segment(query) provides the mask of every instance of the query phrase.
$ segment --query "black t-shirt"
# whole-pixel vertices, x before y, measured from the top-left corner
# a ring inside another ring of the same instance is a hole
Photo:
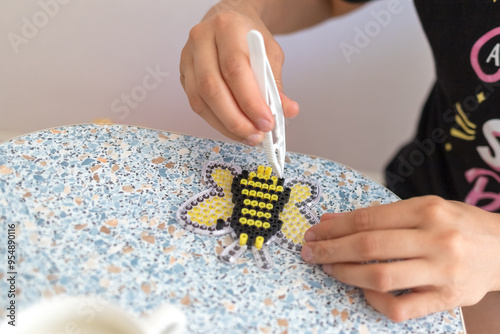
[[[401,149],[386,168],[386,185],[401,198],[432,194],[448,199],[463,201],[490,211],[500,212],[500,0],[449,0],[433,1],[415,0],[415,5],[423,27],[433,52],[437,79],[423,108],[415,139]]]

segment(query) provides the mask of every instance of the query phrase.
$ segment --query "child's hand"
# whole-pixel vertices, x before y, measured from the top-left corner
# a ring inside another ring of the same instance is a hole
[[[234,6],[234,1],[223,1],[212,8],[201,22],[192,29],[188,40],[182,52],[180,64],[181,82],[188,97],[192,109],[202,117],[212,126],[226,136],[250,145],[255,145],[262,141],[264,132],[272,131],[274,125],[274,119],[266,102],[261,96],[250,66],[246,36],[251,29],[258,29],[263,35],[269,60],[280,92],[282,92],[281,72],[284,59],[283,52],[261,20],[251,1],[240,1]],[[292,117],[298,113],[298,105],[281,93],[281,97],[285,116]]]
[[[460,202],[447,201],[435,196],[425,196],[370,208],[366,208],[347,213],[323,215],[320,223],[310,228],[305,235],[306,242],[301,255],[306,262],[322,264],[326,273],[343,282],[363,288],[367,301],[376,309],[394,321],[402,321],[459,306],[471,305],[480,301],[487,292],[500,290],[500,216]],[[411,288],[411,293],[396,297],[388,291]],[[379,259],[383,262],[370,264],[361,263]],[[402,259],[403,261],[384,262],[391,259]]]

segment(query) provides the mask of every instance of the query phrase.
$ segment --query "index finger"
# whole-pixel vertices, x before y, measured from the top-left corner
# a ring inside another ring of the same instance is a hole
[[[258,143],[255,139],[262,139],[261,132],[257,129],[253,123],[240,109],[234,97],[234,94],[228,86],[221,74],[221,70],[219,67],[219,56],[217,48],[213,40],[203,35],[194,46],[193,57],[194,68],[197,85],[197,93],[207,107],[202,114],[199,110],[200,115],[206,119],[211,125],[222,125],[222,131],[225,135],[228,131],[232,138],[239,138],[249,144],[254,145]]]
[[[265,132],[271,131],[274,126],[274,118],[268,105],[262,96],[250,64],[246,35],[241,36],[241,31],[226,31],[225,34],[229,35],[233,34],[236,36],[216,36],[216,40],[220,38],[221,42],[217,41],[221,74],[234,97],[241,111],[245,114],[260,131]],[[233,41],[231,43],[223,42],[229,40]]]
[[[325,240],[337,238],[365,231],[385,229],[398,229],[413,228],[417,226],[419,222],[418,213],[414,204],[407,200],[397,202],[373,207],[358,209],[354,211],[345,213],[326,216],[326,219],[322,218],[320,223],[309,228],[305,235],[306,242]]]

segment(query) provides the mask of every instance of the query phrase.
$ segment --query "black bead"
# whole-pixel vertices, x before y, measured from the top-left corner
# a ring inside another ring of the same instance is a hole
[[[224,228],[225,222],[224,220],[219,218],[220,219],[217,219],[216,225],[216,229],[219,230],[223,229]]]

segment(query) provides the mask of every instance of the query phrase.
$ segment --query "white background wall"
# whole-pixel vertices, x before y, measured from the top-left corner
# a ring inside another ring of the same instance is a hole
[[[144,126],[218,139],[223,138],[192,112],[179,82],[178,66],[180,53],[191,27],[198,22],[215,0],[76,0],[34,0],[14,1],[0,0],[0,135],[4,137],[59,125],[87,122],[104,117],[117,122]],[[352,14],[299,33],[277,37],[286,54],[284,80],[286,93],[301,104],[301,115],[287,122],[287,143],[289,150],[325,157],[371,173],[381,173],[383,166],[398,147],[414,133],[419,109],[433,79],[431,55],[411,1],[400,0],[401,12],[392,15],[385,27],[377,24],[373,13],[388,9],[389,1],[377,1]],[[142,83],[149,70],[157,68],[168,75],[138,103],[136,108],[125,111],[121,102],[112,107],[113,102]],[[356,31],[373,28],[369,43],[352,56],[349,63],[339,46],[345,43],[355,46]],[[35,23],[40,26],[30,30],[27,22]]]

